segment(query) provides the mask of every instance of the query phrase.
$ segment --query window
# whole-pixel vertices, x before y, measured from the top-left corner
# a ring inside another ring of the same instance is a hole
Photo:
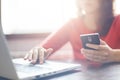
[[[115,12],[116,14],[120,14],[120,0],[115,0],[115,6],[114,4]]]
[[[50,32],[57,29],[63,25],[68,19],[75,16],[75,5],[74,0],[2,0],[2,18],[2,23],[3,29],[5,34],[16,34],[33,33],[39,33]]]
[[[2,19],[2,23],[3,29],[5,34],[17,34],[34,33],[39,33],[50,32],[55,30],[62,26],[63,24],[71,18],[76,16],[76,12],[77,12],[75,4],[75,0],[1,0],[2,10],[1,8],[2,12],[1,14]],[[120,14],[120,5],[119,7],[120,0],[116,0],[116,4],[115,7],[117,15],[119,12]]]

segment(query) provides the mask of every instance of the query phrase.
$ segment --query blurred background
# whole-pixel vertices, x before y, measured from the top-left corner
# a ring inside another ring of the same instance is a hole
[[[1,0],[2,2],[1,1],[2,7],[1,5],[2,13],[2,24],[4,31],[5,34],[24,34],[39,33],[43,33],[50,32],[54,31],[59,28],[71,18],[75,17],[77,13],[77,10],[75,0]],[[120,13],[120,0],[116,0],[115,3],[115,12],[116,14]]]
[[[77,10],[75,0],[1,0],[1,18],[3,30],[5,34],[8,41],[9,47],[12,52],[13,57],[23,57],[30,49],[38,44],[40,44],[51,32],[55,31],[62,26],[71,18],[73,18],[77,16]],[[58,54],[52,55],[55,56],[59,56],[60,59],[63,57],[59,55],[65,55],[67,56],[66,58],[68,59],[72,57],[68,56],[69,55],[72,55],[71,47],[68,42],[64,47],[59,50]],[[119,14],[120,12],[120,0],[115,0],[114,6],[114,10],[115,14]],[[66,54],[63,53],[67,53],[67,55]],[[61,51],[63,52],[60,52]],[[61,54],[62,53],[64,54]]]
[[[2,23],[4,30],[5,34],[21,34],[38,33],[42,33],[51,32],[60,27],[70,18],[75,16],[76,9],[75,6],[75,1],[73,0],[2,0]]]

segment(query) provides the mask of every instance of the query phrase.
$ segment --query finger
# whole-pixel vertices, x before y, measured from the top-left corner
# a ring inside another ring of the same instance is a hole
[[[105,57],[97,56],[85,55],[85,56],[88,60],[96,62],[105,63],[105,62],[107,58]]]
[[[102,57],[107,56],[109,55],[109,54],[103,51],[92,50],[86,49],[82,49],[82,53],[85,54],[91,55],[94,56],[104,56]]]
[[[100,63],[104,63],[107,59],[107,57],[103,56],[105,57],[101,56],[95,56],[91,59],[93,59],[93,61],[100,62]]]
[[[102,45],[90,44],[86,44],[86,46],[97,50],[106,50],[107,49],[107,45]]]
[[[106,63],[106,59],[100,59],[102,58],[95,59],[94,57],[93,61],[101,63]]]
[[[35,48],[34,51],[32,63],[34,63],[32,64],[36,63],[38,56],[38,48]]]
[[[33,49],[31,49],[25,56],[24,58],[25,60],[30,58],[28,57],[33,53]]]
[[[27,60],[29,55],[29,53],[27,53],[24,58],[24,60]]]
[[[53,50],[54,49],[50,48],[46,50],[45,53],[45,59],[47,59],[49,57]]]
[[[99,61],[99,62],[102,62],[106,60],[108,56],[104,56],[104,55],[98,55],[98,53],[95,54],[94,53],[90,53],[90,51],[86,52],[84,51],[84,49],[82,49],[83,54],[88,59],[93,61]],[[96,55],[97,54],[97,55]]]
[[[98,48],[99,50],[99,45],[93,44],[87,43],[89,44],[86,44],[87,47],[92,48],[97,50]]]
[[[39,50],[39,61],[41,65],[44,61],[44,48],[40,49]]]
[[[100,43],[101,45],[105,45],[107,43],[101,39],[100,38]]]
[[[34,54],[32,49],[29,53],[28,60],[31,61],[33,57],[33,53]]]
[[[91,60],[89,61],[94,61],[94,59],[89,55],[84,55],[86,59]]]
[[[84,48],[81,48],[80,50],[81,54],[84,54]]]

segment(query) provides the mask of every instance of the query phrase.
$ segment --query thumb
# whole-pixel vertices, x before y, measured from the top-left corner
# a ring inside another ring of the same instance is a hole
[[[101,45],[105,45],[107,43],[101,39],[100,38],[100,43]]]
[[[46,58],[50,57],[48,56],[54,51],[52,50],[54,49],[50,48],[46,50]]]
[[[53,50],[54,49],[50,48],[45,51],[49,54],[51,54]]]

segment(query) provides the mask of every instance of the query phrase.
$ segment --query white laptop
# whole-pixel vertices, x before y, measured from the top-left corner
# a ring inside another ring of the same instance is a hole
[[[53,61],[47,61],[42,65],[38,64],[34,65],[32,64],[28,61],[26,61],[22,59],[13,59],[12,61],[12,59],[9,53],[10,53],[8,48],[6,40],[3,33],[2,27],[0,25],[0,76],[3,77],[14,80],[19,80],[17,79],[26,80],[34,79],[36,78],[40,78],[53,75],[64,72],[78,68],[79,68],[82,66],[79,64],[65,63]]]

